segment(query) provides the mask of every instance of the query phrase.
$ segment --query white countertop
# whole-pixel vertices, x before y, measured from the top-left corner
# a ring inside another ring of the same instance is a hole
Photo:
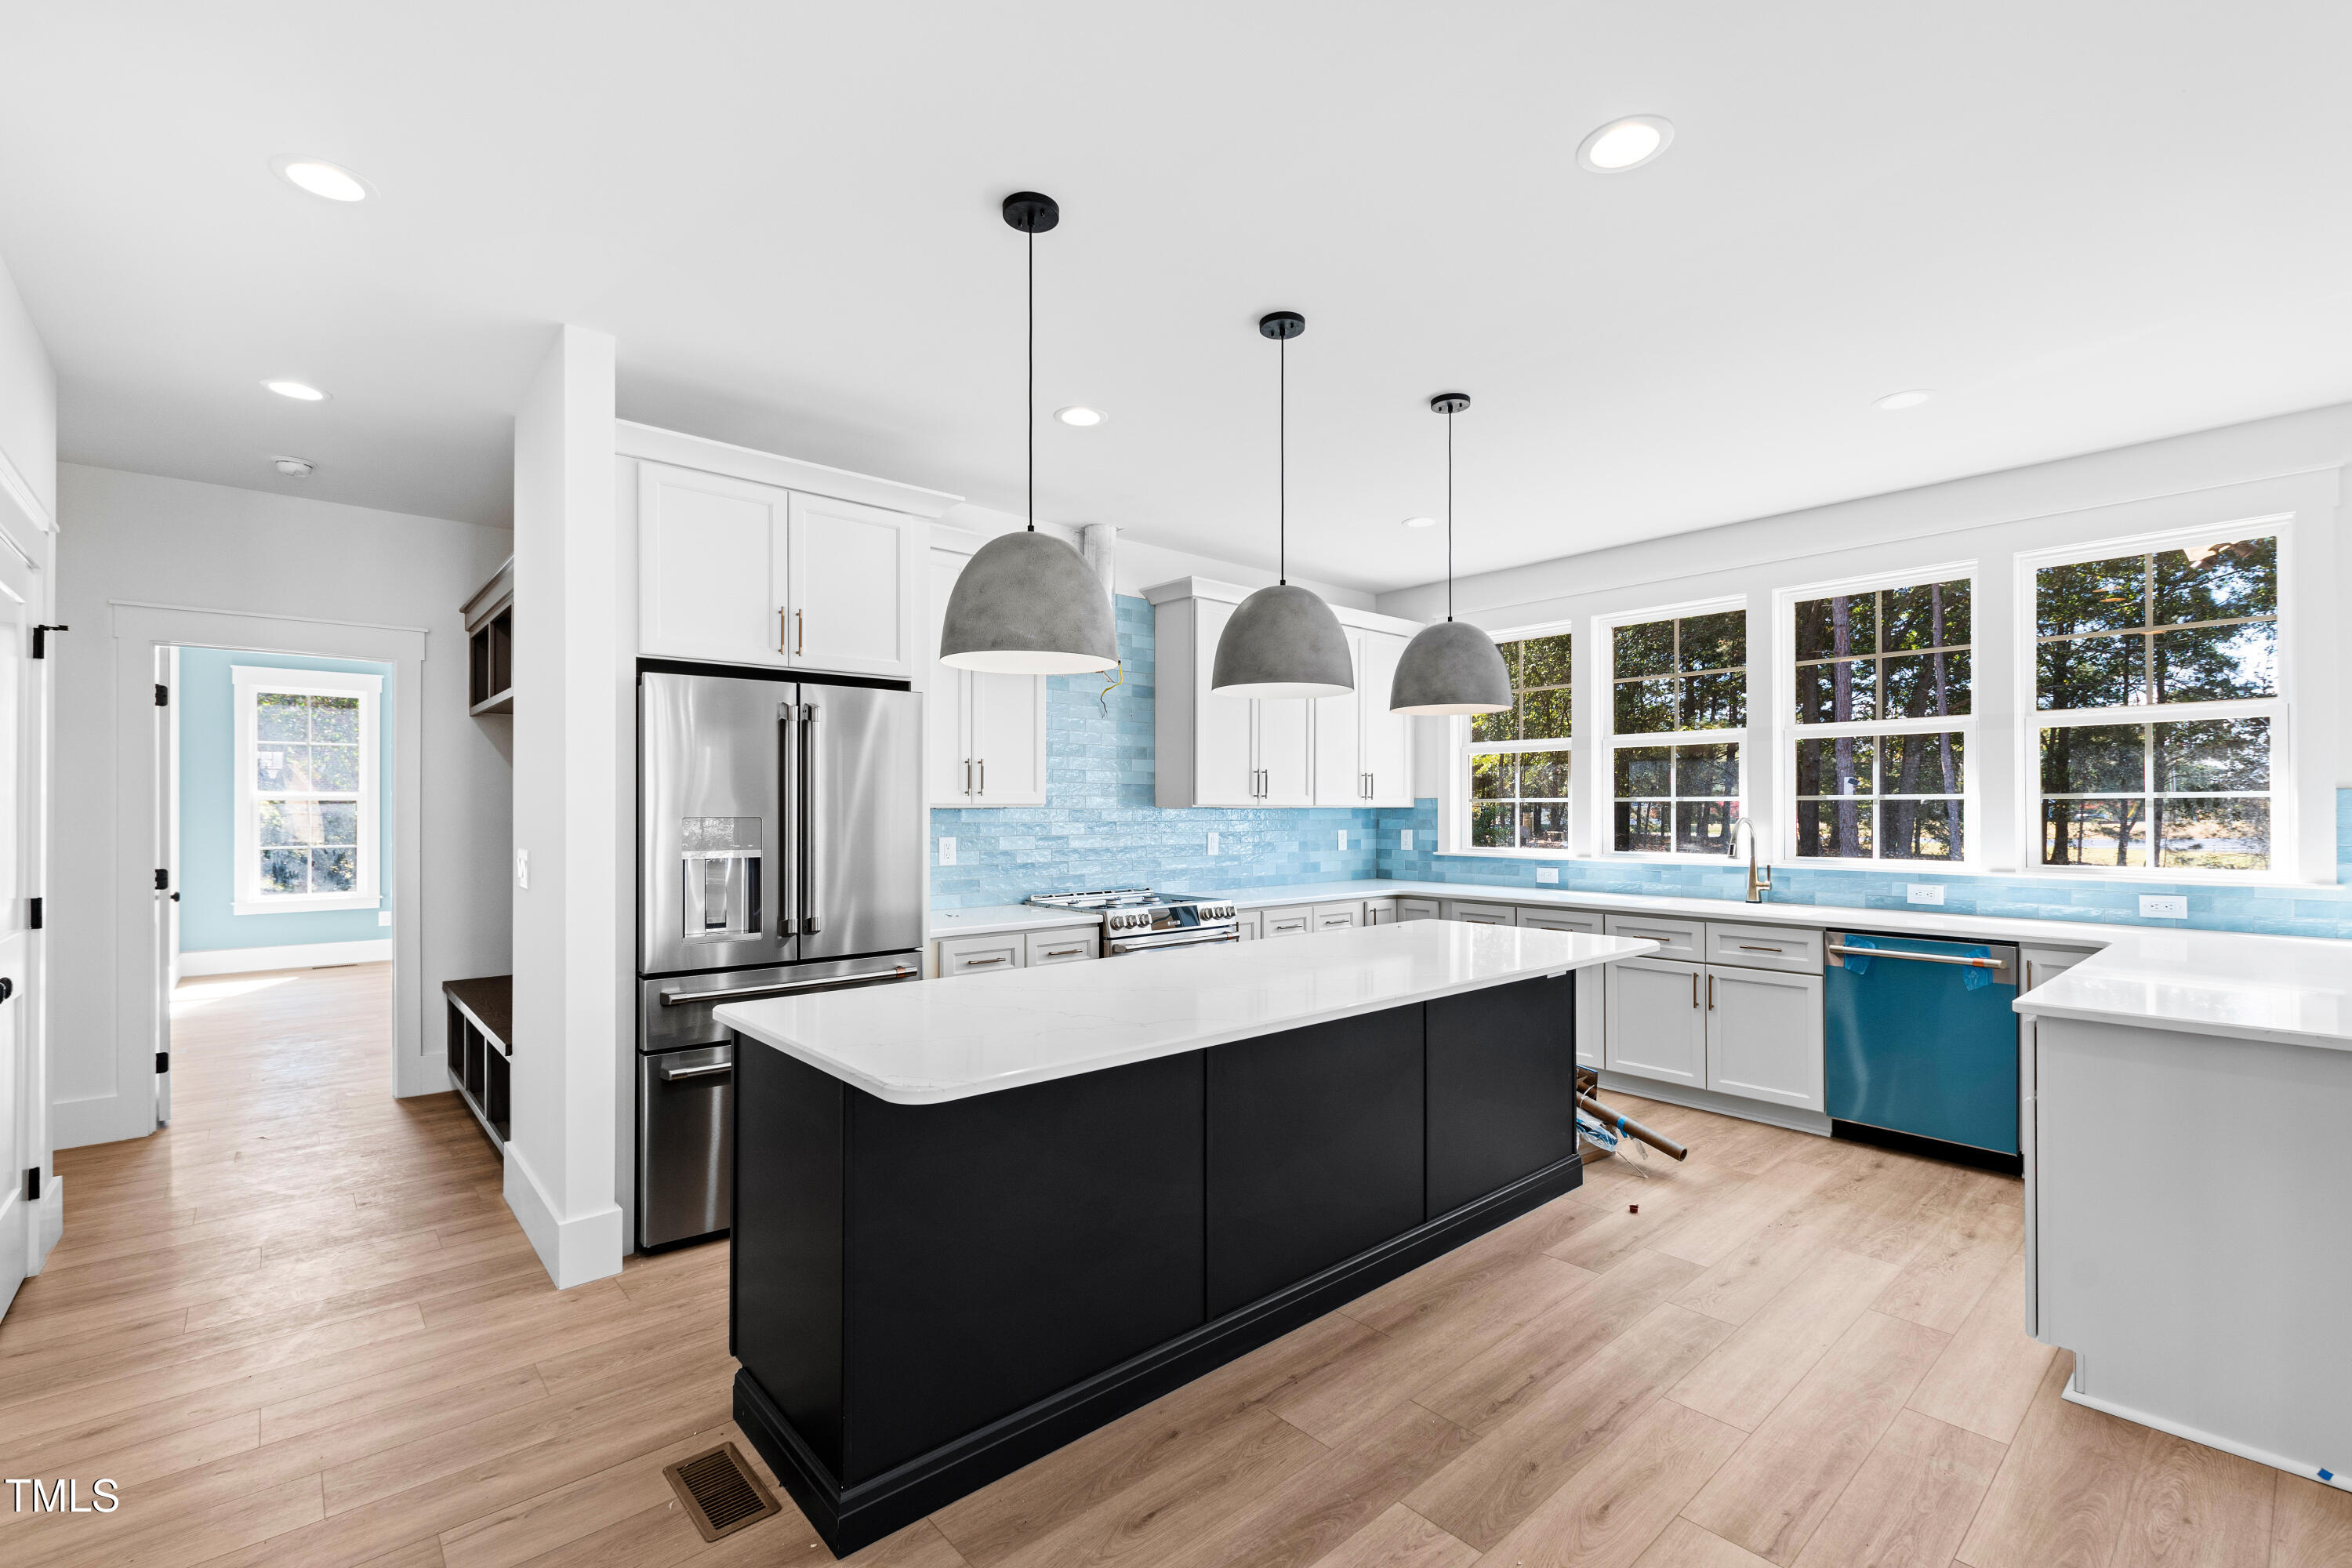
[[[1418,898],[1949,938],[1976,938],[2088,952],[2094,955],[2016,1003],[2020,1013],[2337,1048],[2352,1048],[2352,943],[2302,938],[1981,916],[1927,909],[1882,910],[1801,903],[1601,893],[1570,889],[1370,879],[1247,889],[1219,894],[1245,910],[1370,898]],[[1026,905],[942,912],[933,917],[932,937],[1092,923],[1094,918]]]
[[[1214,945],[1092,963],[723,1005],[714,1011],[716,1021],[886,1100],[904,1104],[937,1103],[1102,1069],[1525,979],[1582,969],[1657,950],[1655,942],[1442,921],[1419,921],[1319,935],[1301,941]]]

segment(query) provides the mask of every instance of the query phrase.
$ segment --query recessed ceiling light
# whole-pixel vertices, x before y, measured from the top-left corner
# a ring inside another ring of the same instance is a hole
[[[314,465],[308,460],[293,457],[283,456],[271,458],[272,467],[279,474],[286,477],[299,479],[308,478],[314,470]]]
[[[262,383],[266,388],[279,395],[299,401],[316,402],[326,400],[328,394],[302,382],[289,380],[271,380]]]
[[[1429,516],[1412,516],[1402,520],[1402,525],[1409,528],[1421,529],[1435,526],[1439,520]]]
[[[1067,426],[1084,427],[1096,426],[1105,422],[1107,416],[1098,410],[1081,405],[1071,405],[1057,409],[1055,417]]]
[[[281,156],[272,160],[271,167],[279,176],[304,192],[337,203],[357,203],[364,200],[373,193],[368,184],[353,172],[340,165],[319,159],[293,156]]]
[[[1876,400],[1874,406],[1881,411],[1896,412],[1916,407],[1931,399],[1935,394],[1929,389],[1910,389],[1890,394]]]
[[[1674,128],[1666,119],[1653,114],[1623,117],[1599,127],[1585,138],[1578,151],[1578,162],[1587,171],[1600,173],[1621,173],[1638,167],[1658,157],[1673,141]]]

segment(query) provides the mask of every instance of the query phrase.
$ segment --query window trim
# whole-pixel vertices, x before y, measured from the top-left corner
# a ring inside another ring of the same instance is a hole
[[[2124,535],[2016,553],[2015,611],[2010,643],[2016,664],[2015,689],[2018,813],[2016,853],[2024,876],[2219,885],[2304,885],[2299,858],[2303,793],[2296,772],[2294,701],[2305,602],[2297,586],[2299,544],[2295,511],[2279,511]],[[2039,626],[2036,573],[2044,568],[2127,554],[2156,554],[2193,543],[2266,535],[2277,538],[2280,589],[2275,643],[2277,693],[2273,697],[2166,704],[2140,703],[2097,710],[2042,710],[2037,705]],[[2152,837],[2147,865],[2117,867],[2045,864],[2042,859],[2041,730],[2050,728],[2254,718],[2268,718],[2272,722],[2270,866],[2260,871],[2157,866]]]
[[[1594,792],[1590,823],[1594,857],[1632,863],[1693,864],[1721,860],[1726,857],[1712,851],[1620,850],[1614,846],[1614,754],[1622,746],[1668,746],[1734,743],[1738,746],[1738,813],[1754,821],[1752,749],[1757,687],[1754,595],[1744,593],[1592,616],[1592,645],[1607,644],[1607,658],[1595,677],[1602,728],[1596,738],[1597,773],[1606,775],[1607,787]],[[1690,618],[1736,610],[1745,616],[1744,701],[1748,721],[1739,728],[1620,735],[1614,729],[1613,633],[1619,626]]]
[[[236,916],[304,913],[380,908],[382,904],[381,836],[381,676],[362,673],[232,665],[235,764],[237,770],[233,839],[232,913]],[[254,699],[263,692],[360,698],[359,868],[356,890],[346,894],[262,895],[258,887],[258,838],[255,805],[262,794],[256,783],[254,763],[257,730]]]
[[[1983,565],[1979,560],[1963,560],[1884,571],[1773,590],[1773,667],[1777,675],[1772,768],[1778,824],[1772,836],[1777,861],[1797,868],[1860,871],[1885,868],[1915,875],[1993,875],[1986,847],[1984,771],[1978,726],[1984,712]],[[1796,720],[1797,672],[1795,611],[1800,603],[1836,595],[1875,592],[1964,579],[1970,586],[1971,711],[1945,718],[1882,720],[1827,724],[1801,724]],[[1961,793],[1965,855],[1954,860],[1914,860],[1876,856],[1862,859],[1798,855],[1799,810],[1794,748],[1798,740],[1937,732],[1964,732],[1968,753]]]
[[[1584,773],[1582,749],[1575,734],[1558,741],[1473,743],[1470,715],[1446,716],[1447,741],[1435,855],[1558,862],[1575,856],[1574,835],[1582,799],[1579,787]],[[1470,844],[1470,819],[1473,804],[1468,779],[1468,755],[1473,752],[1569,751],[1571,754],[1568,816],[1570,826],[1570,844],[1561,848],[1482,847]],[[1584,709],[1580,649],[1585,640],[1577,617],[1541,622],[1487,635],[1496,644],[1565,634],[1571,637],[1571,729],[1575,712]]]

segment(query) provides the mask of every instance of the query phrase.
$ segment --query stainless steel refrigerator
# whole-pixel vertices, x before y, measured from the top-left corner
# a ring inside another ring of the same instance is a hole
[[[920,763],[921,698],[910,691],[761,676],[647,670],[639,674],[639,878],[636,1223],[638,1246],[650,1248],[724,1231],[730,1226],[731,1045],[710,1014],[718,1003],[919,978],[924,855]]]

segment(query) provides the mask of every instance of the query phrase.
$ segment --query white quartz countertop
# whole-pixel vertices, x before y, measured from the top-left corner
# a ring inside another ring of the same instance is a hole
[[[2352,942],[2189,931],[2126,930],[2094,956],[2019,998],[2012,1005],[2021,1014],[2339,1049],[2352,1049]]]
[[[1655,942],[1443,921],[1419,921],[1323,934],[1299,941],[1213,945],[1083,963],[724,1005],[713,1013],[717,1022],[892,1103],[928,1105],[1058,1079],[1535,977],[1566,973],[1655,951]]]

